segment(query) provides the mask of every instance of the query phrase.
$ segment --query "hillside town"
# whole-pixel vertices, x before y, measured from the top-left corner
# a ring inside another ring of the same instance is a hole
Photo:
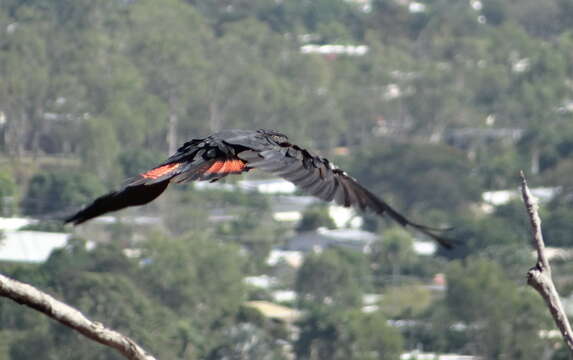
[[[573,197],[573,7],[568,1],[438,0],[163,0],[5,0],[0,3],[0,275],[31,285],[82,312],[87,317],[129,337],[157,359],[344,360],[494,360],[564,360],[569,354],[541,297],[526,284],[526,275],[536,262],[526,213],[519,191],[522,170],[538,203],[553,278],[567,314],[572,315]],[[124,355],[5,297],[0,297],[0,359],[121,359]],[[273,146],[274,165],[257,149],[259,158],[240,159],[238,153],[257,150],[215,135],[208,151],[186,152],[207,137],[226,131],[262,131]],[[84,221],[63,222],[107,194],[110,206]],[[195,156],[210,166],[191,168]],[[335,187],[346,181],[341,194]]]

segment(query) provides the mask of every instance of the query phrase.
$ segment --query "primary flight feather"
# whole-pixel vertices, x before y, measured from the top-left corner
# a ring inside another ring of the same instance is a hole
[[[216,181],[230,174],[238,174],[254,169],[260,169],[290,181],[304,191],[325,201],[333,201],[342,206],[372,211],[380,215],[386,215],[405,227],[411,227],[431,237],[445,247],[451,248],[451,242],[438,234],[442,230],[414,223],[388,205],[387,203],[373,194],[345,172],[335,166],[327,159],[316,155],[290,142],[284,134],[270,130],[248,130],[230,129],[215,133],[203,139],[194,139],[185,143],[168,159],[154,168],[128,180],[120,190],[102,196],[75,214],[65,219],[66,223],[80,224],[105,213],[122,209],[126,207],[146,204],[159,196],[171,182],[182,183],[193,181]]]

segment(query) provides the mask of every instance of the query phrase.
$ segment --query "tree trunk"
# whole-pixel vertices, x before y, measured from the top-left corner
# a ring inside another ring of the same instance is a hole
[[[219,106],[216,101],[213,101],[209,103],[209,124],[211,132],[216,132],[220,130],[221,128],[222,121]]]
[[[35,161],[40,154],[40,140],[45,131],[45,127],[46,123],[45,119],[43,119],[44,114],[44,110],[41,106],[31,111],[30,118],[36,125],[33,128],[31,136],[31,149],[33,158]]]
[[[178,147],[177,136],[178,116],[176,110],[177,109],[175,96],[170,95],[168,100],[169,106],[168,122],[168,126],[166,140],[168,147],[168,153],[171,154],[175,153]]]
[[[531,161],[531,173],[535,175],[539,173],[540,169],[540,153],[539,146],[538,146],[534,144],[532,148]]]

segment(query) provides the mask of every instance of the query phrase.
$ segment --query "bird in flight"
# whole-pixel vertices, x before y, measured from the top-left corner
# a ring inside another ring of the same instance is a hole
[[[333,201],[342,206],[372,211],[379,215],[386,215],[404,227],[411,227],[432,238],[446,248],[452,248],[451,241],[439,235],[443,230],[414,223],[388,205],[387,203],[373,194],[345,172],[335,166],[327,159],[314,154],[290,142],[287,136],[276,131],[263,129],[254,131],[250,130],[231,129],[220,131],[202,139],[194,139],[183,144],[176,152],[161,164],[128,180],[121,189],[102,196],[78,212],[64,220],[66,223],[79,224],[106,213],[128,207],[146,204],[158,197],[170,183],[184,183],[192,181],[216,181],[230,174],[239,174],[256,168],[288,180],[304,191],[325,201]]]

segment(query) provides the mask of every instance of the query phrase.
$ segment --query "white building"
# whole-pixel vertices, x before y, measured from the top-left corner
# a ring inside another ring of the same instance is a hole
[[[64,247],[71,235],[66,233],[43,232],[37,231],[4,231],[2,240],[0,240],[0,262],[40,263],[45,262],[53,250],[59,248]]]
[[[467,355],[455,354],[448,354],[426,353],[418,351],[412,351],[410,352],[402,353],[399,360],[481,360],[481,357]]]
[[[489,191],[482,193],[482,204],[481,209],[488,213],[493,213],[494,207],[506,204],[514,200],[520,199],[521,195],[519,190],[515,189],[516,190],[507,190]],[[540,187],[531,189],[531,193],[534,198],[543,203],[551,201],[559,192],[561,188],[555,187]]]
[[[287,240],[284,250],[302,252],[302,253],[319,252],[329,247],[338,246],[349,248],[365,253],[369,253],[372,244],[379,236],[373,233],[357,229],[331,229],[320,228],[314,231],[299,233]]]
[[[12,217],[10,218],[0,217],[0,231],[13,231],[18,230],[25,226],[37,223],[37,220],[29,218]]]

